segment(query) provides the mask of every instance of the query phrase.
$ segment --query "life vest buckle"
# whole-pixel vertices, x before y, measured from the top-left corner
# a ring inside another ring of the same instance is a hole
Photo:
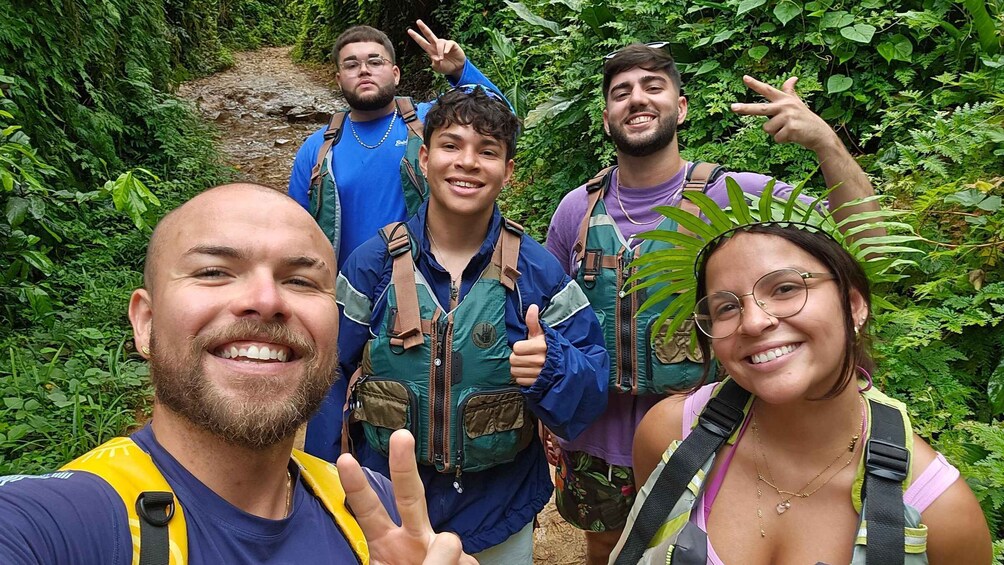
[[[739,423],[743,420],[744,416],[741,410],[737,410],[716,396],[710,399],[705,409],[699,417],[699,425],[706,430],[715,435],[722,438],[728,438],[734,433]]]
[[[867,443],[865,453],[865,469],[868,474],[893,481],[902,482],[907,478],[910,456],[909,451],[904,447],[872,437]]]
[[[582,260],[583,264],[583,280],[588,283],[594,283],[601,272],[603,253],[602,249],[587,249]]]

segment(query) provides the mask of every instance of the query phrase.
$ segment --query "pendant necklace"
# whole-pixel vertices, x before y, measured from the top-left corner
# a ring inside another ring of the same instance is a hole
[[[854,458],[854,451],[860,439],[864,424],[865,411],[863,399],[859,395],[861,418],[857,433],[852,436],[846,449],[849,454],[843,464],[838,468],[825,480],[807,492],[812,485],[844,455],[844,450],[838,453],[836,457],[813,477],[798,491],[788,491],[777,486],[772,475],[767,457],[762,444],[757,423],[755,411],[751,413],[751,425],[755,439],[754,448],[754,459],[757,475],[756,487],[757,499],[757,514],[761,537],[765,538],[765,531],[763,527],[763,514],[759,504],[762,497],[761,482],[774,489],[780,499],[774,509],[778,515],[782,515],[791,508],[793,498],[805,499],[816,493],[826,485],[851,463]],[[760,462],[762,458],[765,470],[761,471]]]
[[[350,129],[357,142],[366,149],[375,149],[381,146],[386,141],[392,130],[395,123],[398,112],[395,108],[388,128],[378,143],[374,145],[368,145],[363,141],[355,130],[353,121],[349,118]]]

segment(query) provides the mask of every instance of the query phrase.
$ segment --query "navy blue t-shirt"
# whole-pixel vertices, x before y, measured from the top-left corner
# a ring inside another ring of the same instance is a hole
[[[66,471],[38,476],[14,475],[0,478],[0,564],[131,564],[132,546],[125,508],[117,493],[101,478],[88,472]],[[231,505],[195,478],[158,444],[148,425],[132,436],[136,443],[151,455],[183,507],[187,523],[189,564],[252,563],[295,564],[306,563],[355,563],[350,546],[319,500],[302,483],[295,464],[288,466],[296,482],[291,516],[280,520],[271,520],[251,515]],[[389,481],[383,477],[366,470],[369,480],[395,522],[400,522]]]

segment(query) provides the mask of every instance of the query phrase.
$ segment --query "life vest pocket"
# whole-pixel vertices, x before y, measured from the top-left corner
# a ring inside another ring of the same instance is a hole
[[[639,378],[638,390],[639,394],[650,393],[663,394],[687,390],[693,386],[701,376],[702,371],[701,364],[703,358],[698,348],[691,352],[690,339],[694,326],[692,320],[688,320],[671,336],[667,336],[664,329],[655,336],[654,327],[657,317],[653,317],[646,326],[645,337],[645,366],[647,379]]]
[[[358,381],[355,391],[356,405],[352,414],[362,424],[367,443],[385,456],[389,454],[389,439],[394,430],[407,429],[415,435],[416,429],[418,404],[416,395],[407,384],[399,381],[369,376]]]
[[[459,403],[459,417],[461,450],[461,465],[464,471],[479,471],[514,460],[517,454],[529,445],[534,435],[534,423],[523,396],[516,386],[484,391],[474,391]]]

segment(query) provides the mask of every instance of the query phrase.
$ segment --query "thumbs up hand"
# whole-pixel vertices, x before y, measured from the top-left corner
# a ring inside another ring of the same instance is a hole
[[[510,356],[511,374],[517,384],[524,387],[532,386],[543,368],[546,358],[547,348],[544,331],[540,324],[539,317],[539,306],[532,304],[528,309],[525,317],[527,328],[527,339],[516,342],[513,346],[513,351]]]

